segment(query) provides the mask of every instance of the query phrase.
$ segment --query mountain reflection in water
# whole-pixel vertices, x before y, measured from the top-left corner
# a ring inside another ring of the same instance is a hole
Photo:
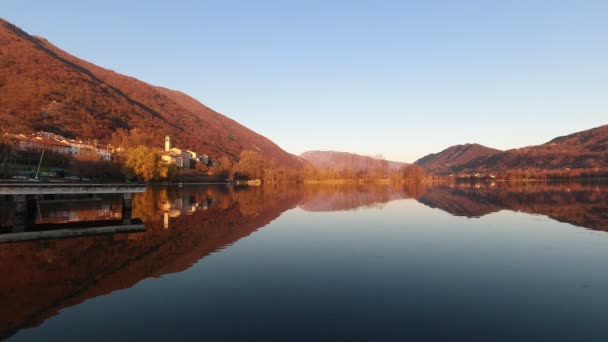
[[[502,210],[506,210],[545,215],[552,219],[595,230],[608,231],[608,186],[604,184],[536,183],[519,185],[511,183],[441,184],[431,185],[415,184],[397,187],[386,185],[297,186],[236,188],[224,186],[204,186],[177,188],[149,188],[145,193],[133,195],[133,217],[142,219],[146,228],[145,232],[82,237],[67,239],[0,244],[0,271],[3,276],[0,286],[0,339],[10,336],[21,329],[37,326],[64,308],[76,305],[88,299],[131,287],[144,279],[184,271],[206,256],[233,243],[267,225],[287,210],[298,207],[306,211],[338,211],[355,210],[362,207],[379,208],[391,201],[401,199],[414,199],[430,207],[440,209],[456,216],[479,217]],[[63,207],[51,208],[44,203],[41,222],[56,222],[61,217],[115,217],[118,210],[111,201],[100,213],[98,206],[87,204],[67,210]]]

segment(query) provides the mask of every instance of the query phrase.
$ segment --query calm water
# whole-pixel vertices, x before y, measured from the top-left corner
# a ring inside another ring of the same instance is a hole
[[[402,187],[376,186],[303,186],[295,188],[250,188],[206,187],[151,189],[133,198],[132,218],[141,218],[147,229],[143,232],[0,244],[0,337],[16,341],[47,340],[242,340],[385,340],[422,339],[461,340],[608,340],[608,191],[606,184],[532,184],[518,186],[501,183]],[[108,196],[86,201],[50,201],[42,206],[35,223],[120,219],[120,200]],[[0,216],[9,223],[10,210]]]

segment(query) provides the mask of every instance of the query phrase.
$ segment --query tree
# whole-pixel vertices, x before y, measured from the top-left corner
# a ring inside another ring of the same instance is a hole
[[[100,159],[98,155],[92,151],[83,150],[81,153],[74,157],[74,158],[71,162],[71,168],[74,174],[81,176],[92,177],[97,176],[98,166]]]
[[[423,168],[419,166],[414,164],[410,164],[403,167],[399,170],[400,175],[404,181],[410,181],[419,182],[423,181],[426,177],[426,174]]]
[[[212,166],[209,166],[209,170],[210,174],[215,175],[219,178],[228,179],[226,178],[231,178],[232,174],[233,165],[230,159],[226,156],[222,156],[216,164]]]
[[[173,163],[168,163],[163,160],[157,156],[156,161],[156,165],[157,171],[156,177],[153,179],[160,179],[158,178],[166,179],[170,180],[173,179],[179,175],[179,170],[175,164]]]
[[[17,126],[16,123],[16,119],[10,118],[9,120],[0,123],[0,169],[2,174],[6,173],[9,167],[10,161],[16,149],[18,142],[14,135]]]
[[[108,177],[112,179],[116,179],[120,178],[120,165],[111,161],[102,160],[94,151],[90,150],[88,151],[83,151],[72,159],[70,163],[72,172],[76,175],[82,177],[92,177],[100,181]]]
[[[263,179],[264,173],[264,168],[263,161],[259,153],[254,151],[248,150],[243,150],[240,154],[240,159],[238,163],[235,168],[235,178],[237,178],[237,173],[239,178],[252,179]]]
[[[307,163],[304,167],[303,172],[302,170],[303,176],[304,178],[310,180],[319,178],[319,175],[317,171],[311,164]]]
[[[157,141],[156,137],[149,132],[144,131],[138,128],[134,128],[128,131],[119,127],[112,135],[110,139],[110,144],[116,147],[121,147],[125,149],[134,148],[142,145],[153,146]]]
[[[146,146],[142,145],[135,148],[129,149],[127,152],[127,157],[125,163],[125,171],[128,176],[135,177],[146,182],[156,179],[160,176],[159,167],[162,161],[158,155],[151,149]]]
[[[207,165],[200,161],[195,161],[194,164],[194,169],[199,173],[204,173],[208,171],[209,169],[209,167]]]

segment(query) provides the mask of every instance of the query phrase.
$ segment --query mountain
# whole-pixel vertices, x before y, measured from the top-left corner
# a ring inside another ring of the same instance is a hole
[[[130,130],[136,128],[145,133],[149,144],[159,147],[163,146],[163,136],[170,135],[174,146],[193,149],[216,158],[226,155],[235,161],[242,150],[252,150],[260,152],[266,160],[274,160],[283,167],[296,168],[302,167],[302,161],[283,150],[273,142],[221,114],[216,112],[189,96],[180,92],[150,85],[139,80],[100,67],[66,53],[42,38],[32,36],[7,21],[0,18],[0,124],[16,132],[28,133],[34,131],[43,130],[71,137],[79,137],[107,142],[116,129]]]
[[[556,138],[544,144],[502,151],[475,144],[457,145],[435,154],[428,155],[416,161],[415,164],[421,166],[429,173],[439,175],[445,175],[453,173],[465,174],[484,173],[493,173],[505,176],[515,173],[527,173],[533,175],[558,176],[603,176],[608,175],[608,125],[602,126]]]
[[[438,153],[430,154],[414,162],[415,164],[424,168],[427,173],[434,174],[448,174],[452,172],[454,167],[460,166],[481,157],[496,155],[502,151],[477,144],[465,144],[450,147]]]
[[[593,175],[599,172],[606,173],[608,169],[608,124],[599,127],[556,138],[544,144],[540,145],[508,150],[503,152],[475,159],[454,168],[455,171],[468,173],[475,172],[486,172],[503,173],[515,170],[523,170],[530,173],[551,173],[556,175],[570,173],[572,177],[584,174]]]
[[[318,170],[333,170],[338,171],[347,169],[356,172],[366,172],[371,170],[385,167],[389,170],[396,170],[407,164],[406,163],[394,161],[388,161],[371,157],[346,152],[328,151],[308,151],[301,154],[299,157],[307,161]]]

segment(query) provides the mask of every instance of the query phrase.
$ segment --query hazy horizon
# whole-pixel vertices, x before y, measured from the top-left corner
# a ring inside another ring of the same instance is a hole
[[[381,153],[388,160],[412,162],[427,154],[438,152],[454,144],[477,143],[502,150],[544,143],[555,137],[607,124],[608,48],[604,43],[608,27],[603,14],[608,10],[608,3],[597,1],[514,1],[500,4],[471,1],[452,3],[447,1],[409,2],[325,2],[315,1],[282,3],[278,1],[221,3],[177,1],[169,4],[151,3],[124,3],[113,0],[94,4],[68,1],[35,4],[27,1],[8,0],[3,6],[2,17],[34,35],[42,36],[58,47],[78,57],[149,83],[181,91],[270,139],[287,151],[297,155],[309,150],[334,150],[373,156]]]

